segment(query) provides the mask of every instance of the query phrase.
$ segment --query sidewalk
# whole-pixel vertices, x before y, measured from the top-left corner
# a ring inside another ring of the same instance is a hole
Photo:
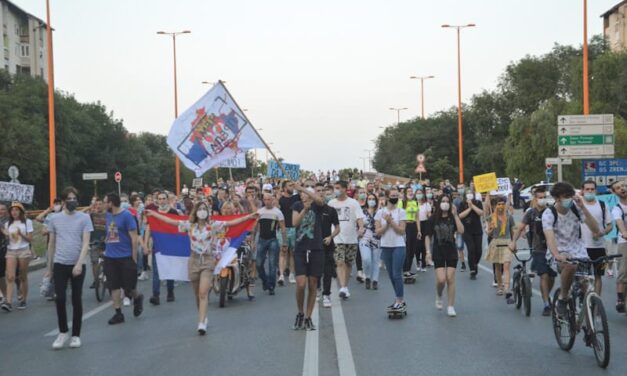
[[[47,261],[45,257],[40,257],[35,260],[31,261],[29,265],[29,272],[30,272],[42,269],[46,267]]]

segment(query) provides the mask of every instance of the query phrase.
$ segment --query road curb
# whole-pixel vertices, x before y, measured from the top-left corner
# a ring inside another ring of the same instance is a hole
[[[28,268],[29,272],[30,272],[42,269],[46,267],[47,263],[45,259],[46,258],[40,257],[41,258],[37,259],[30,263]]]

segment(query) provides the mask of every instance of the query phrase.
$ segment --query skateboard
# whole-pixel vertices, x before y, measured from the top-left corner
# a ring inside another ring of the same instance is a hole
[[[401,319],[407,316],[407,312],[406,307],[401,309],[396,310],[387,308],[388,319]]]
[[[416,276],[414,275],[410,276],[404,276],[403,279],[404,283],[407,284],[412,284],[416,283]]]

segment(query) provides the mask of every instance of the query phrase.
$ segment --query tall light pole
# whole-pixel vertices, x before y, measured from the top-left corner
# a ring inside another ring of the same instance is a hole
[[[46,0],[46,24],[47,44],[48,52],[47,56],[48,96],[48,107],[49,143],[49,169],[50,205],[52,205],[57,194],[56,177],[56,157],[55,126],[54,95],[54,85],[53,62],[52,30],[51,26],[49,0]]]
[[[588,60],[587,21],[587,0],[583,0],[583,8],[584,6],[583,15],[584,19],[583,24],[583,31],[584,35],[583,42],[583,109],[584,115],[589,115],[589,91],[588,68]]]
[[[396,111],[397,113],[397,125],[400,124],[400,112],[409,108],[406,107],[402,108],[398,108],[390,107],[389,110]]]
[[[373,150],[368,149],[364,149],[368,154],[368,171],[372,170],[371,169],[371,151]]]
[[[173,59],[174,81],[174,102],[175,120],[178,116],[178,102],[177,79],[177,70],[176,47],[176,36],[182,34],[188,34],[192,32],[188,30],[177,32],[170,32],[158,31],[157,34],[162,35],[167,35],[172,37],[173,45]],[[179,195],[180,193],[180,161],[178,157],[179,156],[175,156],[175,172],[176,190],[176,194]]]
[[[424,110],[424,80],[435,78],[433,77],[435,76],[432,75],[428,76],[410,76],[410,79],[419,79],[421,84],[421,115],[422,119],[425,119]]]
[[[465,25],[450,25],[446,24],[442,25],[442,28],[452,28],[456,29],[457,33],[457,54],[458,76],[458,138],[459,160],[459,182],[464,184],[464,174],[463,151],[463,143],[462,120],[461,88],[461,68],[460,45],[460,30],[466,28],[477,26],[472,23]]]

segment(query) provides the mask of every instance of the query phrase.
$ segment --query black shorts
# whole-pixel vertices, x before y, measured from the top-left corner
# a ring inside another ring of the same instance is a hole
[[[432,236],[433,234],[433,229],[431,225],[432,222],[427,220],[425,221],[420,221],[421,233],[423,237],[426,236]]]
[[[605,248],[587,248],[588,257],[592,260],[595,260],[599,258],[607,255]],[[603,276],[605,272],[606,267],[607,263],[599,263],[594,265],[594,272],[595,276]]]
[[[132,257],[120,258],[114,258],[104,257],[104,272],[107,278],[107,281],[111,290],[117,290],[121,288],[125,290],[125,292],[129,293],[134,290],[135,290],[137,282],[137,266]]]
[[[455,244],[438,244],[440,245],[434,246],[432,258],[434,265],[434,269],[447,267],[452,268],[456,268],[458,261],[458,253]]]
[[[4,252],[4,253],[0,255],[0,278],[4,278],[6,274],[6,256],[5,258],[6,252]]]
[[[535,272],[537,275],[541,276],[544,274],[548,274],[550,278],[555,278],[557,275],[556,271],[553,270],[549,264],[546,258],[546,252],[533,252],[532,254],[531,271]]]
[[[324,268],[324,261],[325,259],[323,250],[309,250],[305,251],[299,250],[294,251],[295,273],[296,276],[303,275],[319,278],[322,276]]]

